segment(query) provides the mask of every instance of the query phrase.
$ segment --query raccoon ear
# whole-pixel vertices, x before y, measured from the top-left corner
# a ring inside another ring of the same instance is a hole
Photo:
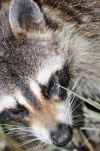
[[[42,30],[45,25],[45,22],[43,13],[39,7],[37,3],[32,0],[12,0],[10,9],[9,14],[9,22],[12,30],[15,36],[17,34],[30,32],[38,30]]]

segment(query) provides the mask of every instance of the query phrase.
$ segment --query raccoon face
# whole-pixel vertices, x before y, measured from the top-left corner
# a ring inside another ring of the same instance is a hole
[[[73,135],[72,128],[73,123],[72,116],[71,104],[70,99],[68,101],[67,96],[68,95],[66,90],[61,87],[65,87],[64,88],[68,87],[69,80],[69,76],[67,72],[68,72],[66,68],[64,68],[53,75],[53,73],[49,78],[47,83],[44,83],[44,84],[34,80],[31,80],[29,84],[27,84],[23,83],[23,79],[14,75],[12,76],[15,76],[15,79],[18,78],[17,81],[18,80],[16,84],[18,86],[17,90],[15,94],[11,96],[5,96],[1,97],[0,108],[1,111],[0,116],[0,120],[7,121],[13,121],[18,122],[25,125],[27,127],[27,131],[31,132],[33,136],[34,136],[42,142],[49,144],[53,144],[59,147],[61,147],[67,144],[71,141]],[[24,132],[25,127],[22,127],[22,128]]]
[[[61,50],[59,42],[59,37],[57,40],[56,35],[58,35],[58,31],[53,31],[46,26],[46,22],[43,13],[39,7],[34,1],[30,0],[12,0],[9,13],[9,23],[16,42],[11,39],[14,47],[9,49],[8,66],[11,81],[10,84],[14,85],[14,92],[10,94],[3,95],[0,99],[0,120],[10,120],[19,122],[27,124],[29,130],[35,137],[43,142],[56,145],[60,147],[68,144],[71,140],[73,135],[72,128],[73,123],[72,118],[72,112],[70,99],[68,97],[68,93],[66,88],[68,88],[70,79],[69,67],[66,62],[65,47]],[[25,41],[21,43],[24,39]]]

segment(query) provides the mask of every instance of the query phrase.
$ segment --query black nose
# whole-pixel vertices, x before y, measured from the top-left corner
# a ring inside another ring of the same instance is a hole
[[[71,140],[73,136],[72,128],[68,125],[64,124],[59,124],[56,131],[52,132],[51,135],[51,139],[54,145],[60,147],[67,145]]]

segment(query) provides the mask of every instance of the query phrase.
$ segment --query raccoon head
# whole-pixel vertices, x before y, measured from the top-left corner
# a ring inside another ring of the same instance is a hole
[[[12,32],[13,36],[9,36],[10,40],[8,40],[9,45],[6,46],[9,47],[7,54],[8,60],[6,69],[9,74],[10,83],[8,80],[8,87],[11,87],[13,85],[14,92],[10,94],[3,95],[0,99],[0,112],[1,110],[0,119],[16,121],[27,124],[29,131],[36,137],[43,142],[56,145],[57,146],[63,146],[71,141],[73,134],[72,125],[73,127],[72,111],[70,99],[67,90],[71,78],[69,62],[72,61],[68,57],[70,43],[70,38],[72,35],[72,26],[67,25],[67,29],[65,29],[64,25],[55,30],[50,28],[47,24],[44,13],[35,1],[31,0],[12,0],[9,12],[9,20],[10,28]]]

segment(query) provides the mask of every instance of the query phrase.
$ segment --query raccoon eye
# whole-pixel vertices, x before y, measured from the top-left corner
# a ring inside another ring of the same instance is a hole
[[[67,88],[69,84],[69,77],[68,70],[65,66],[61,71],[59,71],[58,79],[59,85],[64,86],[62,87]],[[67,91],[64,89],[60,87],[59,90],[59,96],[61,99],[62,100],[66,99],[67,97]]]
[[[43,85],[41,86],[42,92],[45,98],[46,97],[48,99],[49,99],[53,96],[52,95],[56,94],[60,96],[58,97],[62,100],[64,100],[67,96],[67,91],[61,87],[59,87],[58,89],[57,84],[66,88],[67,86],[68,88],[69,81],[69,77],[68,70],[65,66],[62,70],[56,72],[55,75],[52,76],[49,81],[47,85],[45,86]]]
[[[15,120],[20,120],[27,116],[28,115],[28,111],[27,110],[24,106],[20,105],[16,105],[18,106],[15,108],[10,110],[9,113],[11,118]]]
[[[69,78],[68,69],[64,67],[59,73],[58,80],[58,81],[61,86],[66,86],[64,87],[68,86],[69,82]]]
[[[41,86],[42,92],[45,97],[49,99],[55,92],[56,86],[56,81],[54,77],[52,76],[50,79],[48,84],[46,85],[48,86],[42,86],[44,85]]]
[[[24,117],[28,116],[28,112],[26,108],[25,107],[21,105],[17,105],[17,107],[12,109],[6,109],[8,110],[5,109],[0,115],[0,120],[5,121],[3,120],[7,121],[11,120],[16,121],[23,121],[24,119]]]

